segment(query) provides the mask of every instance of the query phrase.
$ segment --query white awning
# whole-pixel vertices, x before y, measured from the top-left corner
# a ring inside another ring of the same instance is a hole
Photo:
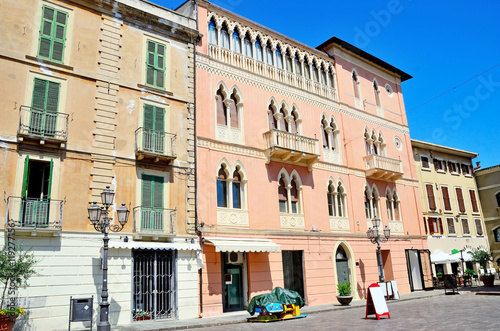
[[[204,238],[204,244],[208,245],[212,245],[216,247],[216,252],[281,252],[281,246],[272,242],[271,240],[263,239],[232,238]]]
[[[431,254],[431,262],[436,264],[457,263],[462,261],[462,256],[464,261],[472,261],[472,257],[469,251],[462,252],[462,255],[461,253],[449,254],[451,253],[446,253],[440,250],[436,250],[435,252]]]
[[[109,240],[109,248],[124,249],[139,249],[162,250],[192,250],[196,251],[201,249],[199,243],[183,243],[159,242],[137,241],[130,241],[126,242],[115,240]]]

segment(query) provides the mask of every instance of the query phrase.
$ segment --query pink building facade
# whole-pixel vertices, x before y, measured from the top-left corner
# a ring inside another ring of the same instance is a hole
[[[199,30],[203,37],[197,46],[196,66],[197,194],[197,225],[202,243],[203,262],[200,313],[204,316],[219,315],[227,311],[244,309],[251,298],[279,286],[295,290],[303,295],[309,306],[336,303],[337,282],[350,281],[355,299],[365,298],[367,286],[379,279],[375,244],[371,244],[366,235],[372,218],[377,217],[392,230],[390,240],[381,246],[385,280],[396,280],[400,294],[425,288],[429,280],[424,277],[426,265],[426,240],[401,86],[401,82],[412,77],[400,70],[334,37],[316,48],[305,45],[206,1],[187,2],[176,10],[187,14],[197,15]]]

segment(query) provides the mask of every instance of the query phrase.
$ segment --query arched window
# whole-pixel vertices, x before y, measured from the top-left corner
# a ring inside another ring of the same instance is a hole
[[[324,117],[321,123],[322,133],[323,144],[323,148],[328,148],[329,146],[329,140],[328,127],[328,123]]]
[[[289,52],[287,49],[285,56],[286,65],[286,69],[288,72],[292,72],[292,60]]]
[[[233,37],[233,51],[237,53],[241,53],[241,41],[239,33],[237,29],[235,28],[233,32],[232,39]]]
[[[238,128],[239,126],[239,118],[238,109],[237,104],[238,106],[238,99],[235,91],[231,94],[230,98],[232,102],[230,104],[230,123],[231,127]]]
[[[379,197],[378,193],[374,190],[372,196],[372,204],[373,216],[376,217],[380,218],[379,207]]]
[[[313,63],[312,68],[313,74],[313,78],[315,82],[319,82],[319,78],[318,69],[315,63]]]
[[[217,122],[218,124],[227,125],[227,110],[226,105],[224,102],[224,96],[221,89],[220,87],[216,94],[217,115]]]
[[[252,44],[250,36],[248,32],[246,33],[244,40],[244,45],[245,55],[251,58],[253,57],[252,48]]]
[[[241,175],[239,171],[238,170],[240,169],[236,169],[233,174],[232,190],[233,204],[232,208],[241,209],[242,207],[242,200],[241,202],[242,196],[242,190]]]
[[[266,45],[265,49],[266,59],[266,63],[271,66],[274,66],[273,59],[272,49],[270,44],[269,41]]]
[[[326,75],[326,71],[322,69],[324,68],[322,67],[320,67],[319,72],[320,77],[321,81],[321,82],[323,85],[327,85]]]
[[[221,46],[228,49],[230,48],[230,38],[228,30],[226,23],[223,23],[222,27],[220,31],[221,39]]]
[[[386,205],[388,217],[389,220],[394,220],[393,207],[392,202],[392,198],[390,192],[387,192],[386,197]]]
[[[279,203],[279,208],[281,213],[288,213],[288,199],[287,190],[284,178],[283,177],[283,176],[280,178],[278,191]]]
[[[304,66],[305,78],[309,79],[311,78],[310,73],[310,69],[309,65],[305,60],[304,62]]]
[[[294,58],[295,69],[295,73],[298,75],[302,76],[302,70],[300,61],[297,55]]]
[[[276,62],[278,69],[283,69],[283,59],[280,47],[278,46],[277,46],[275,54],[276,56]]]
[[[328,78],[328,82],[329,86],[333,88],[335,87],[334,84],[333,74],[331,70],[328,70],[328,75],[327,73]]]
[[[227,177],[225,165],[221,165],[221,166],[218,172],[217,185],[217,207],[222,207],[227,208],[228,206],[228,198]]]
[[[372,219],[372,215],[370,198],[370,194],[368,190],[368,188],[366,188],[364,193],[365,199],[364,198],[365,209],[365,213],[367,220],[371,220]]]
[[[216,45],[218,44],[217,37],[217,31],[215,21],[213,18],[209,21],[208,28],[208,42],[212,44]]]
[[[332,150],[335,150],[336,146],[336,142],[337,128],[335,123],[333,119],[332,119],[330,123],[331,133],[330,131],[331,141],[331,146],[330,146]]]
[[[394,193],[393,198],[393,204],[394,220],[401,220],[400,207],[400,203],[399,198],[397,194],[398,193]]]
[[[262,45],[259,37],[257,37],[255,44],[256,59],[259,61],[263,62],[263,54]]]
[[[330,182],[330,184],[328,187],[327,199],[328,203],[329,216],[336,216],[336,205],[335,207],[336,202],[334,188],[332,184]]]
[[[352,74],[352,79],[353,87],[354,97],[358,99],[360,98],[359,83],[359,79],[357,74],[356,71],[353,71]]]
[[[299,133],[298,132],[298,122],[297,124],[298,116],[296,110],[293,110],[291,113],[288,123],[289,125],[289,132],[295,134]]]
[[[340,217],[344,217],[346,216],[345,207],[345,197],[344,188],[343,188],[341,183],[338,184],[337,193],[337,198],[338,216]]]
[[[274,108],[272,104],[270,104],[268,108],[268,119],[269,129],[277,129],[277,121],[274,115]]]
[[[291,183],[290,193],[291,199],[291,213],[299,213],[299,195],[297,187],[297,184],[295,180],[292,180]]]
[[[286,114],[284,106],[284,104],[280,110],[281,117],[280,120],[280,125],[281,123],[279,130],[288,132],[289,131],[288,122],[286,119]]]

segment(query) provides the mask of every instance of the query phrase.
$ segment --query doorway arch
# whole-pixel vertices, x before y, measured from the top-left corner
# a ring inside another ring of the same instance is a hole
[[[335,284],[348,280],[351,284],[351,293],[355,298],[359,298],[357,286],[356,267],[354,257],[354,253],[347,241],[343,240],[339,240],[334,248],[334,264]]]

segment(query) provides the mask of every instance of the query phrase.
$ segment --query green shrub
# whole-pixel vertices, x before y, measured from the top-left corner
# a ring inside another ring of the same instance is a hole
[[[348,282],[342,282],[337,284],[337,295],[342,296],[350,296],[351,294],[351,286],[350,282],[346,281]]]

